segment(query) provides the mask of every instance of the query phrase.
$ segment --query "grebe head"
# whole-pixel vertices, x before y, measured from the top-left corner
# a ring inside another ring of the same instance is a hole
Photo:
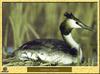
[[[60,27],[61,33],[68,34],[72,31],[72,29],[78,28],[85,29],[91,31],[93,30],[88,26],[83,23],[78,19],[71,13],[67,13],[67,12],[63,15],[66,17],[65,20],[61,23]]]

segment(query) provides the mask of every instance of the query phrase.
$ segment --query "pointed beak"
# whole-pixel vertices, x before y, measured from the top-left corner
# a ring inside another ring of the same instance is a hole
[[[79,23],[77,24],[83,28],[83,29],[91,31],[95,31],[94,30],[92,27],[88,26],[83,23]],[[81,21],[80,20],[80,22],[81,22]]]
[[[84,25],[80,26],[84,29],[91,31],[94,31],[92,28],[86,25]]]

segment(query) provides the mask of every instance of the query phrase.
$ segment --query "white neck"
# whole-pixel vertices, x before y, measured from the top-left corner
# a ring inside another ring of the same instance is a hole
[[[76,49],[79,53],[78,57],[79,57],[81,61],[82,57],[82,51],[79,45],[73,38],[71,34],[71,33],[68,35],[63,35],[67,43],[69,43],[71,46],[71,48],[76,48]]]
[[[73,38],[71,34],[71,33],[68,35],[63,35],[66,41],[66,42],[70,44],[72,48],[76,48],[78,50],[79,49],[79,45]]]

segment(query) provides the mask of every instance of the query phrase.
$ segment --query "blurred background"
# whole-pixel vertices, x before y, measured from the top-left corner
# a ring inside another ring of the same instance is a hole
[[[22,45],[23,43],[36,39],[58,39],[63,40],[61,35],[60,33],[59,26],[64,19],[65,18],[64,15],[65,12],[70,12],[74,14],[76,18],[77,17],[80,20],[85,24],[91,27],[95,30],[95,32],[91,32],[86,30],[82,30],[76,29],[72,31],[72,35],[75,40],[78,41],[82,48],[83,52],[85,58],[87,58],[87,61],[94,57],[96,59],[94,59],[96,62],[97,58],[97,3],[76,3],[72,2],[74,3],[3,3],[2,6],[3,6],[2,13],[3,13],[2,20],[3,18],[2,27],[2,42],[3,54],[8,54],[12,52]]]

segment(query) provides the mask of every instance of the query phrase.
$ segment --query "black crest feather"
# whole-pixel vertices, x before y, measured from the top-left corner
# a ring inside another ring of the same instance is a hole
[[[73,18],[73,14],[71,13],[65,12],[64,15],[65,16],[68,18]]]

